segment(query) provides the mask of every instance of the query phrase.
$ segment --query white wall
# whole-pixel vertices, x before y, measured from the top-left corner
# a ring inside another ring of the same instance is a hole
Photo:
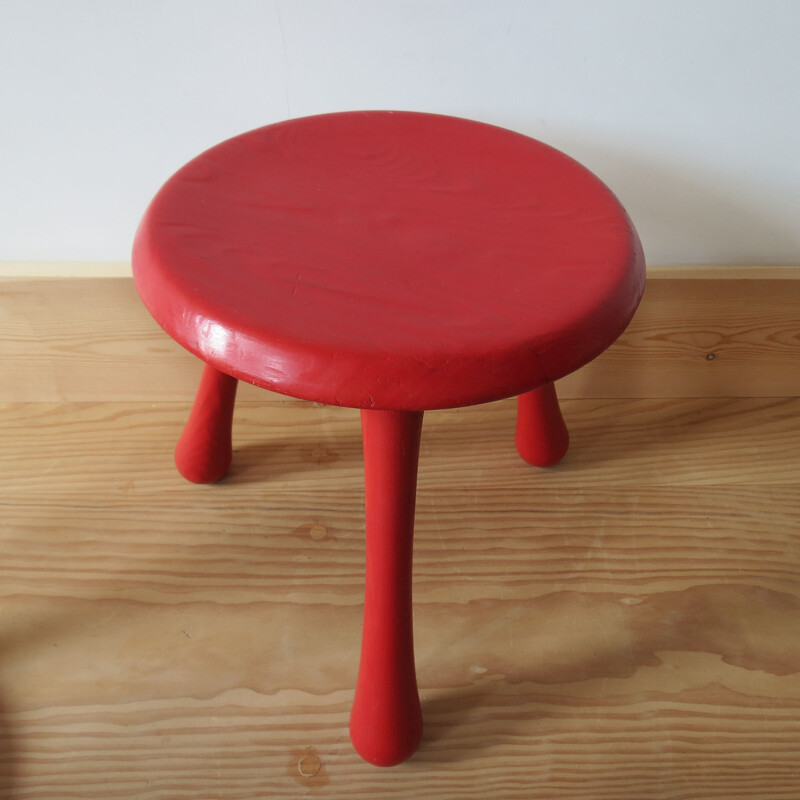
[[[288,117],[355,108],[415,109],[461,115],[511,127],[562,148],[596,171],[619,194],[640,230],[650,263],[800,264],[800,3],[795,0],[275,0],[0,0],[0,261],[126,261],[136,223],[154,190],[181,164],[213,143],[242,131]]]

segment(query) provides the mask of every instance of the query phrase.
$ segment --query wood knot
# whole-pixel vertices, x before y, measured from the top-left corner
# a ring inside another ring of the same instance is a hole
[[[323,445],[319,444],[305,452],[305,457],[306,461],[320,465],[326,465],[338,461],[340,458],[339,454],[328,451]]]
[[[311,526],[310,531],[310,537],[316,541],[322,541],[327,537],[328,533],[327,527],[319,523],[316,523]]]
[[[292,531],[292,534],[304,539],[309,538],[317,542],[321,542],[327,540],[333,540],[336,538],[331,533],[328,527],[319,521],[312,521],[299,526]]]
[[[292,750],[290,762],[287,766],[287,774],[300,784],[306,787],[320,787],[328,784],[330,779],[326,769],[314,747],[307,747],[303,749]]]
[[[313,777],[318,774],[321,768],[321,763],[319,757],[314,754],[310,753],[302,756],[299,760],[297,765],[299,773],[304,777],[309,778]]]

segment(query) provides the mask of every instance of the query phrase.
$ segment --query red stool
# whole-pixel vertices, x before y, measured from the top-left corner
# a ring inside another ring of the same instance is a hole
[[[592,360],[626,328],[644,291],[644,260],[636,232],[616,198],[594,175],[562,153],[520,134],[477,122],[430,114],[373,111],[321,115],[271,125],[225,141],[191,161],[166,182],[147,210],[134,242],[133,267],[137,287],[151,314],[174,339],[206,362],[196,401],[176,452],[177,469],[192,482],[211,482],[223,477],[231,460],[231,423],[237,380],[308,400],[361,409],[366,483],[366,587],[361,661],[350,724],[352,741],[363,758],[377,765],[395,765],[414,753],[422,733],[422,720],[415,675],[411,606],[412,545],[418,453],[423,412],[518,396],[517,450],[527,462],[543,467],[562,458],[569,442],[552,382]]]

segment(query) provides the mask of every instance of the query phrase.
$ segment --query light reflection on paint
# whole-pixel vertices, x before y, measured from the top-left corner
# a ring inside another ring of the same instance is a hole
[[[210,359],[221,359],[229,349],[233,335],[231,330],[218,323],[211,320],[204,320],[200,328],[199,344],[202,350],[203,356]]]
[[[271,388],[271,382],[285,379],[287,372],[287,358],[277,349],[265,356],[263,352],[263,345],[246,334],[229,328],[213,320],[203,319],[197,323],[197,344],[202,358],[217,364],[228,364],[244,379],[259,378],[251,381],[258,385],[265,385]]]

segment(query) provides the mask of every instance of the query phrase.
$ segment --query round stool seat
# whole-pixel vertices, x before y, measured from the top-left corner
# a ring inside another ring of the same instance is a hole
[[[133,266],[138,290],[154,318],[179,343],[227,375],[294,397],[358,408],[420,410],[461,406],[518,395],[558,379],[593,359],[619,336],[632,317],[644,289],[644,263],[639,239],[618,200],[594,175],[564,154],[528,137],[493,126],[446,116],[405,112],[371,111],[320,115],[270,125],[230,139],[198,156],[168,180],[147,210],[135,240]]]

